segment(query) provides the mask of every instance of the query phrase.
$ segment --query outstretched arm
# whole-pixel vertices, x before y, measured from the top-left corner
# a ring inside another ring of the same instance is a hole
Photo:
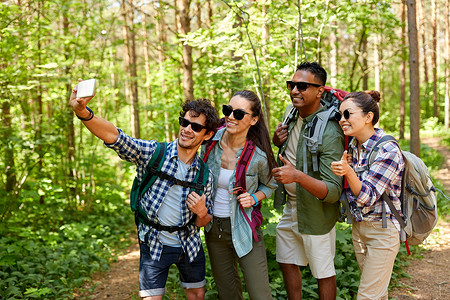
[[[96,136],[107,144],[113,144],[118,139],[119,133],[116,127],[110,122],[100,117],[94,115],[93,118],[87,121],[82,121],[85,126]],[[75,86],[72,91],[69,101],[70,106],[77,116],[83,119],[87,119],[90,118],[91,114],[86,108],[89,101],[95,96],[83,98],[76,98],[77,86]]]

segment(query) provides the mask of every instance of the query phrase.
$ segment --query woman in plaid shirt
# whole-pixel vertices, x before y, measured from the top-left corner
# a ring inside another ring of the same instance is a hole
[[[383,130],[374,127],[379,119],[379,109],[377,103],[380,99],[380,94],[376,90],[367,92],[354,92],[347,95],[340,107],[341,118],[339,123],[343,130],[345,135],[353,137],[350,143],[352,155],[348,155],[345,150],[340,161],[332,163],[331,168],[335,174],[346,178],[349,186],[345,191],[350,204],[353,218],[352,236],[356,256],[361,272],[361,276],[357,299],[388,299],[388,287],[395,259],[398,252],[400,243],[399,232],[400,228],[397,221],[387,205],[381,199],[386,190],[396,209],[401,210],[399,197],[401,190],[401,180],[404,167],[404,163],[400,149],[394,142],[389,142],[380,148],[373,162],[369,165],[369,153],[379,139],[386,134]],[[389,220],[386,228],[382,228],[382,215],[383,205],[386,205],[386,214]],[[355,170],[365,170],[356,174]]]

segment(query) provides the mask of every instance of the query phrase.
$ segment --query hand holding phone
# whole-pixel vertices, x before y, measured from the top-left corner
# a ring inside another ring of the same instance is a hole
[[[77,90],[77,98],[83,98],[95,96],[94,95],[97,82],[96,79],[88,79],[90,80],[85,80],[78,83]]]

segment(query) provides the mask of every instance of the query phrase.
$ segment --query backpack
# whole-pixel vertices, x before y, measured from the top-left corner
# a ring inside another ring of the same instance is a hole
[[[246,172],[250,161],[256,149],[255,143],[251,140],[247,139],[244,147],[237,163],[235,172],[236,176],[236,180],[234,184],[234,188],[238,188],[238,195],[246,192]],[[263,218],[261,211],[261,202],[259,202],[258,205],[254,206],[251,215],[251,219],[248,217],[243,208],[242,205],[239,205],[241,211],[252,230],[252,235],[256,242],[258,242],[258,238],[256,232],[256,227],[261,226]],[[218,142],[210,140],[206,146],[206,150],[204,155],[203,160],[206,163],[209,155],[214,146]]]
[[[137,227],[140,222],[154,228],[159,231],[163,230],[171,232],[182,230],[184,230],[188,225],[193,223],[195,216],[184,226],[165,226],[155,223],[148,219],[146,211],[141,207],[140,202],[143,196],[158,178],[169,181],[173,185],[179,185],[186,188],[190,188],[190,192],[196,191],[201,196],[208,180],[209,174],[209,167],[201,160],[199,160],[200,166],[199,172],[197,172],[193,182],[183,181],[176,178],[161,171],[167,150],[167,143],[157,143],[155,151],[147,165],[146,170],[141,181],[138,181],[137,176],[135,177],[130,194],[130,206],[132,211],[135,212],[135,222]]]
[[[340,117],[339,108],[341,102],[348,92],[326,86],[324,86],[325,91],[323,93],[321,97],[321,104],[328,109],[321,111],[315,115],[311,122],[306,125],[306,129],[307,135],[304,136],[303,149],[303,172],[308,175],[307,158],[307,149],[311,154],[313,170],[316,173],[319,169],[318,149],[322,144],[323,135],[327,124],[329,120],[334,120],[339,121]],[[299,111],[293,106],[288,115],[282,123],[284,125],[288,125],[291,121],[296,119]],[[348,138],[346,135],[345,140],[345,146],[347,150]]]
[[[438,217],[437,214],[436,189],[433,185],[428,169],[422,160],[415,155],[407,151],[401,151],[405,164],[401,182],[401,192],[400,199],[402,216],[395,208],[388,195],[388,191],[382,194],[383,201],[388,205],[401,227],[400,239],[405,242],[409,255],[410,253],[408,245],[419,245],[426,239],[436,225]],[[389,135],[385,135],[377,142],[369,154],[367,170],[375,159],[377,153],[382,146],[391,141],[395,143],[400,147],[396,139]],[[383,204],[382,221],[382,227],[387,228],[387,220],[385,206]]]

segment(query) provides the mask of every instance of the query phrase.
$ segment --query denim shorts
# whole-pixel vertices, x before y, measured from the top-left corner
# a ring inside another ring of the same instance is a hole
[[[201,247],[195,259],[190,264],[188,256],[184,252],[182,247],[177,247],[163,246],[163,250],[159,261],[156,261],[151,258],[149,246],[143,242],[140,242],[140,255],[139,278],[140,297],[163,295],[166,291],[165,287],[170,267],[173,264],[177,265],[180,275],[181,286],[186,289],[199,288],[203,287],[206,283],[205,276],[205,257],[203,247]]]

